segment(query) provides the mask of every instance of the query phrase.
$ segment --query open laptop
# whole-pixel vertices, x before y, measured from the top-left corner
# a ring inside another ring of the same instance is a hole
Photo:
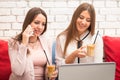
[[[113,62],[106,62],[102,63],[87,63],[75,64],[61,65],[59,68],[59,74],[58,79],[61,80],[114,80],[115,76],[115,63]]]

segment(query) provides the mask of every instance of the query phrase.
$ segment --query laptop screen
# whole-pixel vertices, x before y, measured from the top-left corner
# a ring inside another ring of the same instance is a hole
[[[105,62],[103,63],[87,63],[89,64],[83,63],[79,64],[75,64],[61,65],[59,68],[59,74],[58,76],[59,80],[114,80],[115,76],[115,63],[113,62]]]

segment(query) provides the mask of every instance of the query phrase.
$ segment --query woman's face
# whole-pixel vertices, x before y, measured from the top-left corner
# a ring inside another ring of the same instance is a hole
[[[44,31],[46,22],[46,17],[44,15],[40,14],[39,13],[31,23],[31,25],[33,29],[34,35],[38,36]]]
[[[79,35],[80,35],[86,31],[90,25],[91,21],[91,19],[90,15],[87,10],[86,10],[82,12],[79,16],[76,21],[76,26],[79,33]]]

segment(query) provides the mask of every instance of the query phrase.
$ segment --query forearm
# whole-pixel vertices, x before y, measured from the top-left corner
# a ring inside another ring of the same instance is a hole
[[[26,57],[27,59],[27,47],[23,46],[24,45],[19,45],[18,49],[12,49],[10,50],[11,64],[12,72],[17,75],[20,76],[24,74],[22,73],[24,73],[27,60]]]
[[[73,52],[72,54],[67,57],[66,56],[65,63],[68,64],[73,63],[74,62],[77,55],[76,52]]]

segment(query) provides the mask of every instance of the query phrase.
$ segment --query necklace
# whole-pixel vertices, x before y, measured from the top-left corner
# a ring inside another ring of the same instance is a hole
[[[39,38],[35,36],[31,36],[29,39],[29,43],[36,43],[38,39]]]
[[[78,41],[83,41],[89,34],[91,32],[89,32],[80,40],[74,39]]]
[[[36,43],[37,41],[38,40],[34,41],[29,41],[29,43]]]
[[[37,48],[38,41],[37,40],[34,42],[29,42],[29,48],[33,49]]]

